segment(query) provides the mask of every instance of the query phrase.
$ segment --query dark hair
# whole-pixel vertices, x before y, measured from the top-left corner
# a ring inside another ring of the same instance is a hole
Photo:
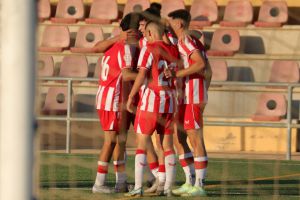
[[[120,23],[120,28],[121,26],[122,31],[126,31],[130,29],[133,29],[138,30],[140,18],[140,14],[136,13],[132,13],[134,12],[127,14],[122,20]]]
[[[161,17],[160,14],[161,13],[157,10],[150,7],[151,8],[148,8],[141,13],[140,14],[140,21],[143,20],[147,21],[151,21],[154,20],[159,21]]]
[[[161,8],[161,4],[154,2],[150,4],[150,8],[157,10],[160,14]]]
[[[189,12],[187,10],[183,9],[179,9],[169,13],[168,16],[169,17],[173,19],[180,19],[184,22],[184,26],[187,27],[188,27],[189,24],[191,20],[191,16]]]

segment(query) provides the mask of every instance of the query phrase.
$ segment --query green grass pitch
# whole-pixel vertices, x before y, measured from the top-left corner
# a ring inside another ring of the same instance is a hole
[[[216,159],[209,159],[206,189],[209,196],[201,199],[281,199],[300,199],[300,161],[259,160],[237,159]],[[38,195],[38,199],[53,200],[71,199],[76,200],[86,199],[90,200],[113,199],[120,199],[124,200],[133,199],[140,199],[138,198],[130,198],[126,197],[122,194],[112,194],[108,195],[98,194],[92,194],[91,189],[94,182],[96,172],[98,155],[92,154],[58,154],[42,153],[40,159],[40,182]],[[127,173],[130,183],[134,183],[134,156],[129,156],[127,163]],[[184,182],[184,174],[179,164],[177,164],[176,183],[175,188]],[[110,165],[108,177],[108,184],[113,186],[115,179],[113,169]],[[143,199],[163,199],[168,197],[144,196]],[[181,197],[172,197],[172,199],[184,199]],[[186,199],[200,199],[198,198],[183,198]]]

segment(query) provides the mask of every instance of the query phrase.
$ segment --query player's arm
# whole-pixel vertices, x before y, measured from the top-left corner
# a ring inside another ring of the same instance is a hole
[[[209,62],[207,62],[205,70],[203,72],[203,76],[205,77],[206,83],[206,89],[208,90],[209,87],[211,82],[212,76],[212,70],[210,65]]]
[[[196,50],[192,52],[189,58],[195,62],[187,68],[179,70],[177,72],[166,69],[165,70],[165,76],[168,78],[173,77],[182,78],[193,74],[200,73],[204,70],[205,66],[205,62],[199,50]]]
[[[148,71],[146,68],[140,68],[135,80],[134,84],[128,97],[127,106],[127,110],[132,113],[133,111],[132,105],[133,99],[135,96],[139,91],[144,82],[145,79]]]

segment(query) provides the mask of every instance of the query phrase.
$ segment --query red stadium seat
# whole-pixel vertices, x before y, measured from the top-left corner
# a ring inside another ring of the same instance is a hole
[[[67,87],[50,87],[46,96],[44,107],[42,109],[42,113],[44,114],[63,115],[67,113],[68,101],[68,94],[67,96],[68,91]]]
[[[240,36],[238,31],[236,30],[217,29],[214,33],[212,38],[210,50],[207,51],[207,55],[212,56],[232,56],[239,50],[240,46]]]
[[[75,23],[79,20],[83,19],[84,17],[84,5],[82,0],[59,0],[57,6],[55,18],[51,18],[51,21],[54,23]]]
[[[161,5],[162,7],[161,12],[161,16],[163,17],[167,17],[170,12],[180,9],[185,9],[185,5],[183,0],[161,0]]]
[[[50,77],[54,75],[54,63],[53,59],[51,55],[39,55],[38,60],[37,67],[38,65],[37,73],[39,77]]]
[[[39,0],[38,3],[38,18],[40,22],[42,22],[50,18],[51,13],[51,9],[50,0]]]
[[[61,52],[65,49],[69,47],[70,43],[70,35],[69,30],[67,26],[55,26],[49,25],[51,26],[46,26],[42,36],[42,40],[41,45],[39,48],[39,51],[44,52]]]
[[[59,76],[62,77],[75,77],[84,78],[88,76],[88,64],[87,60],[85,56],[77,55],[70,55],[64,57],[62,62],[61,64]]]
[[[261,94],[258,99],[258,102],[255,114],[252,116],[252,120],[257,121],[279,121],[283,118],[282,117],[286,115],[287,110],[286,99],[284,95],[282,94],[274,93],[264,93],[266,94]]]
[[[255,26],[260,27],[280,27],[285,23],[287,22],[288,18],[288,7],[286,1],[282,1],[264,0],[260,8],[258,19],[258,20],[259,21],[255,22]]]
[[[221,27],[222,26],[233,27],[243,27],[252,22],[253,16],[253,8],[251,2],[248,0],[241,0],[243,1],[237,0],[233,0],[229,1],[225,8],[224,17],[223,21],[220,22]]]
[[[131,12],[140,12],[148,8],[149,8],[150,4],[149,0],[127,0],[127,1],[124,8],[123,17],[127,14]]]
[[[78,31],[77,34],[75,42],[75,46],[71,48],[71,52],[78,53],[91,53],[93,52],[92,47],[98,42],[104,39],[102,28],[98,26],[81,26]]]
[[[212,77],[212,81],[227,81],[228,75],[228,73],[227,64],[225,60],[209,60],[213,74]]]
[[[218,18],[218,8],[217,4],[215,0],[194,0],[192,3],[190,11],[191,17],[190,28],[193,29],[201,29],[205,26],[211,26],[213,22],[215,22]]]
[[[89,16],[85,21],[90,24],[110,24],[110,23],[118,18],[118,5],[116,0],[93,0],[92,5],[91,3],[91,8]]]
[[[274,61],[272,66],[270,78],[269,82],[284,82],[295,83],[299,82],[299,65],[297,61],[287,61],[277,60],[279,61]]]

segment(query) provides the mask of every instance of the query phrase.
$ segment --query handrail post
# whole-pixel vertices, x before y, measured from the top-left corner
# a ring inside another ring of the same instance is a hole
[[[292,117],[291,115],[292,111],[291,113],[292,107],[292,96],[293,96],[292,94],[293,86],[289,85],[288,88],[288,98],[287,115],[287,147],[286,160],[291,160],[291,119]]]
[[[70,149],[71,139],[71,129],[70,131],[71,127],[70,128],[71,124],[71,120],[70,122],[71,115],[71,111],[72,97],[72,80],[70,79],[68,79],[68,83],[67,88],[68,86],[68,91],[67,96],[68,94],[67,100],[68,98],[67,103],[67,117],[66,121],[67,125],[66,130],[66,153],[71,153],[71,147]]]

